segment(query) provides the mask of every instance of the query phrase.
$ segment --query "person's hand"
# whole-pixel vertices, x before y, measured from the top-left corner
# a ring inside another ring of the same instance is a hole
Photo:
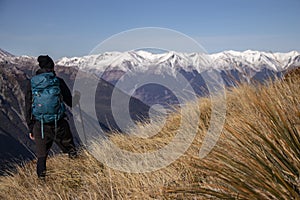
[[[80,92],[76,90],[73,97],[73,106],[79,105],[80,98],[81,96]]]
[[[29,136],[31,140],[34,140],[35,139],[32,133],[29,133]]]

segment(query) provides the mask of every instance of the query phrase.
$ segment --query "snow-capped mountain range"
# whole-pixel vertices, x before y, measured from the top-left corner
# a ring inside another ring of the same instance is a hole
[[[226,51],[214,54],[196,53],[182,53],[173,51],[157,54],[146,51],[138,50],[140,51],[116,52],[108,52],[96,55],[91,55],[80,57],[66,58],[62,58],[55,63],[58,65],[70,67],[75,66],[84,71],[95,73],[102,76],[101,78],[113,84],[117,83],[122,84],[126,82],[136,82],[139,75],[160,74],[162,79],[177,78],[177,73],[181,73],[186,79],[195,91],[196,94],[202,96],[207,94],[206,84],[201,74],[204,71],[212,69],[217,70],[221,75],[226,86],[232,86],[241,81],[252,82],[260,82],[282,76],[288,70],[300,66],[300,53],[296,51],[292,51],[287,53],[272,53],[248,50],[243,52],[231,51]],[[152,85],[135,89],[133,96],[150,105],[157,103],[164,104],[176,104],[176,99],[171,97],[170,92],[166,91],[164,88]],[[128,76],[122,76],[127,73],[131,75]]]
[[[296,51],[292,51],[287,53],[271,53],[247,50],[243,52],[231,51],[226,51],[214,54],[194,53],[166,52],[167,53],[156,54],[145,51],[113,52],[108,52],[101,54],[70,58],[64,57],[58,60],[56,64],[64,66],[77,66],[82,69],[85,70],[93,69],[102,72],[106,70],[118,70],[125,71],[132,70],[142,72],[148,70],[152,67],[159,71],[165,69],[171,70],[174,69],[182,68],[187,71],[196,70],[199,72],[212,68],[219,70],[227,70],[236,69],[239,71],[244,68],[248,68],[259,72],[262,68],[266,68],[278,72],[300,65],[300,53]]]
[[[293,67],[300,66],[300,53],[296,51],[292,51],[287,53],[276,53],[256,51],[249,50],[241,52],[235,51],[225,51],[218,53],[211,54],[197,53],[187,53],[173,52],[173,51],[157,54],[146,51],[138,50],[140,51],[116,52],[106,52],[101,54],[78,57],[72,57],[70,58],[64,57],[56,61],[56,64],[61,66],[72,67],[76,66],[83,70],[88,70],[103,72],[108,70],[135,71],[141,72],[149,70],[153,70],[158,71],[163,70],[172,71],[181,68],[187,71],[196,70],[199,72],[212,68],[219,70],[230,70],[235,69],[239,71],[243,71],[247,68],[257,72],[264,68],[277,72],[283,71]],[[0,61],[4,61],[12,63],[19,63],[24,62],[37,64],[36,57],[22,55],[24,56],[15,56],[0,48]]]

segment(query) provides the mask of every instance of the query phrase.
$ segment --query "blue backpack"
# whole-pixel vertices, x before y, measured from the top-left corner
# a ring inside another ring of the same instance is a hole
[[[44,138],[43,128],[43,124],[46,123],[55,122],[55,131],[57,127],[57,121],[63,117],[65,112],[65,106],[62,99],[59,79],[51,72],[48,73],[43,73],[35,76],[31,78],[32,100],[32,113],[36,120],[41,121],[41,126],[42,138]]]

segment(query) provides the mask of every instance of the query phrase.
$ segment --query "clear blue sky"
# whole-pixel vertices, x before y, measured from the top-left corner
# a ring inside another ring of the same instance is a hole
[[[241,51],[249,49],[266,51],[283,52],[294,50],[300,51],[300,0],[180,0],[113,0],[101,1],[55,0],[49,1],[35,0],[0,0],[0,47],[16,55],[30,55],[35,56],[45,53],[57,59],[63,56],[80,56],[88,54],[97,44],[109,37],[120,32],[130,29],[144,27],[161,27],[173,29],[183,33],[195,39],[210,53],[231,49]]]

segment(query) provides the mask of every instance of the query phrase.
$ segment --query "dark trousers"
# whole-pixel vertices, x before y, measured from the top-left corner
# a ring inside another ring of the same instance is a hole
[[[46,171],[46,160],[50,149],[54,141],[57,144],[64,153],[68,153],[71,158],[75,157],[77,153],[75,147],[75,146],[68,122],[64,119],[62,119],[57,122],[57,126],[55,131],[55,126],[53,123],[49,124],[43,124],[44,139],[43,137],[42,139],[41,127],[41,123],[38,121],[35,122],[33,129],[33,134],[35,138],[36,148],[36,152],[38,160],[37,161],[37,174],[39,178],[45,177]]]

